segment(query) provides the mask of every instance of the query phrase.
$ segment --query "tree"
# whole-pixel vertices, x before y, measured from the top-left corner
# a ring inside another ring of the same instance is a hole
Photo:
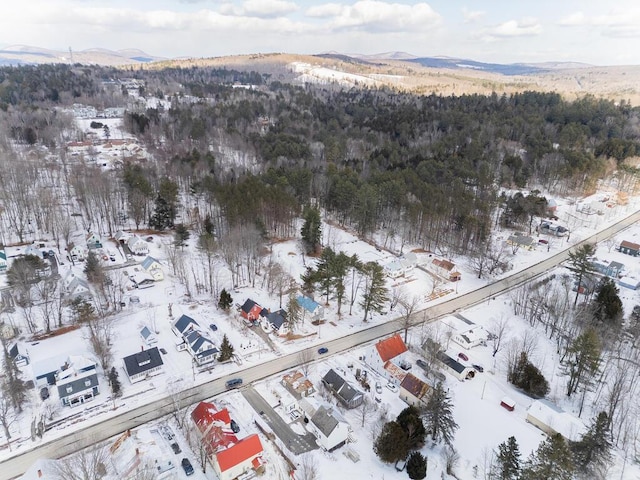
[[[233,300],[232,296],[228,293],[226,289],[223,288],[220,294],[218,305],[219,308],[225,311],[228,311],[229,309],[233,304]]]
[[[174,210],[165,199],[158,195],[156,199],[154,212],[149,221],[151,227],[161,231],[172,227],[176,214]]]
[[[577,304],[578,298],[580,291],[583,286],[583,280],[588,276],[594,272],[593,257],[595,254],[595,247],[591,244],[584,244],[569,253],[568,260],[568,264],[567,268],[572,272],[575,278],[577,286],[575,299],[574,302],[574,308]]]
[[[186,242],[190,237],[190,233],[186,226],[182,223],[175,226],[174,239],[174,244],[178,247],[184,248]]]
[[[441,438],[447,446],[452,444],[454,436],[458,426],[453,417],[452,407],[452,403],[443,387],[442,383],[439,381],[433,390],[425,407],[423,418],[426,431],[431,434],[432,440],[437,443]]]
[[[406,433],[409,440],[409,446],[412,451],[420,448],[424,445],[424,441],[426,434],[425,426],[420,416],[419,410],[413,406],[409,406],[400,412],[396,420]]]
[[[401,315],[398,320],[401,327],[404,331],[404,341],[406,345],[408,342],[408,331],[412,324],[412,316],[417,309],[420,303],[420,298],[417,296],[413,296],[408,299],[403,296],[402,295],[399,301]]]
[[[520,388],[530,395],[539,398],[546,396],[549,391],[549,386],[541,371],[529,361],[528,356],[525,352],[521,352],[519,357],[514,367],[508,374],[508,380],[517,387]]]
[[[59,460],[53,464],[54,478],[61,480],[101,480],[107,473],[106,467],[110,460],[110,454],[106,447],[98,445],[94,445],[80,451],[77,453]]]
[[[498,452],[496,453],[495,460],[491,467],[491,472],[490,476],[491,480],[518,480],[521,468],[521,461],[518,443],[514,436],[510,436],[506,442],[501,443],[498,447]]]
[[[609,428],[610,423],[607,413],[603,411],[599,413],[592,423],[588,430],[579,441],[571,443],[570,447],[574,455],[574,460],[576,468],[587,476],[587,478],[605,478],[604,474],[606,467],[610,464],[612,457],[611,452],[612,446]]]
[[[358,408],[359,408],[359,412],[361,421],[361,427],[364,427],[365,423],[370,419],[370,414],[376,410],[377,410],[377,404],[372,401],[369,396],[364,396],[363,401]]]
[[[297,466],[295,477],[298,478],[308,480],[319,480],[319,469],[317,461],[315,456],[311,453],[306,453],[301,456],[300,462]]]
[[[9,446],[9,450],[11,450],[11,435],[10,428],[17,420],[19,418],[16,411],[12,405],[11,399],[3,394],[0,398],[0,423],[2,426],[7,445]]]
[[[302,308],[298,302],[294,291],[289,294],[287,305],[287,325],[290,331],[294,332],[295,328],[299,325],[302,320],[303,316]]]
[[[386,279],[382,266],[376,262],[368,262],[362,266],[365,277],[365,288],[363,294],[362,300],[360,304],[364,310],[364,321],[366,322],[371,311],[380,313],[388,299],[388,291],[386,285]]]
[[[88,332],[87,339],[92,350],[99,362],[104,372],[108,372],[112,366],[113,356],[112,346],[113,344],[113,330],[110,319],[95,315],[85,322]]]
[[[409,452],[409,440],[403,428],[394,420],[385,424],[380,434],[374,442],[373,449],[382,462],[389,463],[394,463],[400,460],[406,459]]]
[[[407,461],[406,468],[407,473],[410,479],[415,480],[421,480],[426,478],[427,463],[427,459],[419,452],[412,452],[409,457]]]
[[[225,334],[224,334],[222,342],[220,348],[220,353],[218,357],[218,361],[223,362],[230,360],[233,356],[234,352],[234,348]]]
[[[322,226],[320,212],[316,207],[309,206],[305,206],[302,214],[304,221],[301,231],[302,240],[306,253],[313,253],[317,252],[320,246],[322,238]]]
[[[594,312],[597,319],[607,324],[618,324],[622,318],[623,314],[623,303],[619,296],[619,290],[612,279],[606,279],[601,285],[594,302],[596,306]]]
[[[574,340],[568,350],[568,358],[565,369],[569,378],[567,386],[567,396],[571,396],[581,385],[587,386],[595,376],[596,373],[599,369],[601,357],[601,345],[596,331],[592,329],[588,329]]]
[[[572,480],[574,472],[574,467],[572,459],[572,455],[567,443],[560,433],[556,433],[543,441],[533,455],[527,460],[520,476],[520,480]]]
[[[87,276],[87,280],[94,285],[101,285],[104,280],[104,276],[105,276],[103,267],[99,257],[95,253],[93,250],[89,250],[85,263],[84,272]]]
[[[121,383],[119,379],[119,374],[115,367],[112,367],[108,375],[108,379],[111,389],[113,397],[116,398],[121,397],[122,393]]]
[[[2,343],[3,355],[3,376],[0,388],[3,397],[10,399],[12,406],[18,413],[22,412],[22,407],[26,399],[26,384],[20,377],[20,371],[14,362],[10,355],[4,339],[0,337]]]

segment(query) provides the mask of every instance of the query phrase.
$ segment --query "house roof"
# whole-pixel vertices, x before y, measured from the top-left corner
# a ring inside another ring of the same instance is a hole
[[[1,249],[0,250],[0,260],[4,260],[6,263],[7,258],[5,250]]]
[[[257,434],[252,434],[226,449],[218,452],[217,457],[218,464],[222,473],[248,460],[253,460],[254,457],[262,453],[263,447]]]
[[[191,350],[195,352],[208,345],[215,349],[214,344],[210,339],[206,337],[200,332],[196,330],[192,330],[185,336],[185,340],[190,346]]]
[[[178,318],[174,324],[174,328],[183,334],[187,329],[191,325],[198,326],[198,323],[192,318],[188,316],[183,314]]]
[[[9,354],[11,358],[15,360],[18,356],[27,357],[28,359],[28,350],[27,352],[26,346],[21,343],[17,342],[17,343],[13,344],[9,350]]]
[[[300,295],[296,299],[297,301],[300,306],[309,312],[313,313],[320,305],[309,297]]]
[[[330,411],[323,406],[320,406],[316,411],[310,420],[322,433],[325,437],[329,437],[333,431],[339,423],[337,419],[332,416]]]
[[[142,338],[146,340],[147,339],[151,337],[153,337],[156,335],[146,326],[144,326],[140,331],[140,336],[141,334]]]
[[[323,378],[323,382],[329,385],[336,395],[345,402],[348,402],[362,396],[362,393],[353,387],[331,368]]]
[[[509,236],[507,241],[513,244],[521,245],[524,246],[528,246],[532,245],[536,243],[534,239],[533,238],[529,236],[519,235],[511,235],[513,236]]]
[[[154,347],[123,358],[123,360],[127,374],[130,376],[146,372],[163,365],[163,361],[157,347]]]
[[[251,299],[247,299],[242,306],[241,309],[243,312],[248,313],[252,310],[253,307],[257,305],[257,303]]]
[[[624,264],[615,261],[611,261],[609,264],[609,267],[619,270],[625,269],[624,268]]]
[[[379,341],[375,346],[378,353],[383,362],[385,362],[407,351],[407,348],[399,334],[392,335],[393,336],[383,340]]]
[[[624,240],[624,241],[621,242],[620,247],[625,247],[633,250],[637,250],[640,251],[640,244],[635,243]]]
[[[423,399],[426,395],[430,389],[429,385],[424,382],[409,372],[401,383],[401,387],[415,397],[419,399]]]
[[[451,271],[455,269],[455,264],[447,260],[442,259],[433,259],[432,263],[438,267],[439,267],[447,271]]]
[[[269,323],[277,330],[286,322],[286,312],[283,310],[277,310],[279,311],[267,313],[266,317]]]
[[[203,433],[212,425],[217,425],[221,427],[230,425],[231,419],[228,410],[224,408],[220,410],[212,403],[206,402],[200,402],[192,412],[191,415],[192,419],[195,423],[199,430]]]
[[[99,385],[98,377],[96,371],[87,372],[83,375],[79,374],[76,376],[70,377],[66,379],[68,381],[60,381],[56,382],[59,398],[63,398],[79,392],[91,389]],[[71,387],[71,392],[67,391],[69,387]],[[85,384],[88,380],[89,385]]]
[[[437,358],[444,364],[451,368],[458,373],[462,373],[466,367],[456,360],[442,352],[437,353]]]
[[[545,399],[540,399],[532,402],[527,411],[527,415],[536,419],[554,431],[560,434],[568,440],[578,440],[586,430],[584,423],[576,417],[564,411],[556,405]]]
[[[150,256],[147,256],[141,263],[142,268],[146,270],[150,268],[154,263],[159,265],[159,262],[154,258]]]

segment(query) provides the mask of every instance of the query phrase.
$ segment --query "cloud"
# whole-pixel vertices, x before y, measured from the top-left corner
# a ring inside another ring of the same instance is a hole
[[[478,22],[480,20],[484,17],[486,12],[482,11],[472,11],[463,6],[462,10],[462,14],[464,18],[464,23],[467,24]]]
[[[349,31],[392,32],[418,32],[425,31],[441,23],[441,16],[426,3],[419,3],[412,5],[396,3],[391,3],[375,0],[360,0],[351,5],[343,5],[335,3],[329,3],[311,7],[305,12],[308,17],[328,19],[327,28],[333,31]]]
[[[229,3],[221,6],[220,13],[227,15],[254,17],[263,18],[274,18],[289,14],[298,10],[298,6],[292,2],[284,0],[247,0],[239,7]]]
[[[596,15],[588,16],[581,12],[577,12],[569,15],[561,19],[557,24],[565,27],[589,27],[598,29],[602,35],[610,37],[619,38],[640,37],[640,8],[627,8],[623,10],[613,10],[607,14],[603,15]]]
[[[508,38],[528,36],[536,36],[542,33],[542,25],[534,18],[525,18],[520,20],[510,20],[502,23],[491,28],[486,29],[482,31],[482,37],[488,40],[494,40]]]

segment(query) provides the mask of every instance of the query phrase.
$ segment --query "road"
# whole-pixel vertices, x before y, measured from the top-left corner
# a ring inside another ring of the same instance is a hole
[[[166,397],[124,412],[116,417],[94,422],[87,420],[81,430],[72,432],[61,438],[45,442],[36,446],[31,450],[19,454],[0,463],[0,477],[4,479],[12,478],[22,474],[39,458],[60,458],[90,445],[104,440],[171,413],[174,408],[170,397]],[[415,325],[426,320],[431,321],[441,317],[475,305],[520,285],[554,268],[567,259],[569,252],[585,243],[595,243],[614,235],[640,220],[640,210],[626,218],[580,242],[568,249],[553,255],[541,262],[489,285],[456,297],[415,314],[413,320]],[[247,384],[287,370],[300,364],[300,358],[318,358],[317,347],[311,347],[300,353],[294,353],[276,358],[255,366],[251,366],[227,376],[185,390],[183,404],[192,404],[212,397],[225,391],[225,381],[230,378],[240,377]],[[329,354],[334,355],[393,333],[400,329],[399,322],[391,320],[334,340],[328,341],[322,345],[329,349]]]

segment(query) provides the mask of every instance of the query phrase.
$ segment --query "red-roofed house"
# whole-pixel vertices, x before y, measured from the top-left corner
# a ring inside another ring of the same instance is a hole
[[[409,363],[407,358],[406,360],[408,350],[400,335],[396,334],[388,338],[381,340],[371,347],[365,358],[367,364],[378,373],[389,380],[393,380],[395,383],[399,383],[397,377],[394,373],[402,366]]]
[[[263,449],[259,438],[255,433],[241,440],[237,438],[231,429],[231,419],[227,409],[218,409],[213,403],[201,402],[193,411],[191,416],[204,447],[209,462],[220,480],[231,480],[250,470],[257,471],[263,467],[264,463],[261,456]]]

